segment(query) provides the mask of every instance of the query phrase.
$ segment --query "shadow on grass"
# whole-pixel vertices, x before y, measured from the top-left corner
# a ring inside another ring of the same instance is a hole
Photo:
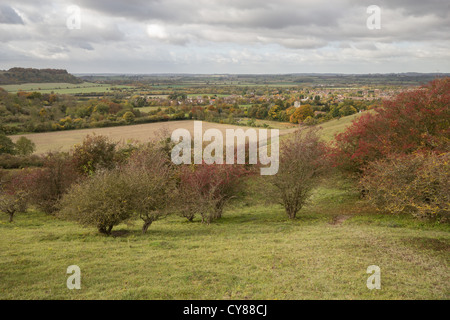
[[[126,237],[132,233],[133,233],[133,231],[125,229],[120,229],[122,230],[112,230],[110,237],[111,236],[115,238],[118,237]]]
[[[446,239],[441,239],[421,237],[410,237],[402,239],[403,242],[408,245],[418,249],[438,251],[439,252],[443,252],[450,253],[450,240]]]

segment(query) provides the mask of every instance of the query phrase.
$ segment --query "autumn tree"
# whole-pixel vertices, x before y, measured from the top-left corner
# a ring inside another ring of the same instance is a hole
[[[113,227],[130,218],[134,211],[132,199],[135,194],[135,190],[133,190],[128,178],[121,169],[116,168],[109,170],[100,170],[80,183],[72,185],[69,191],[65,193],[60,202],[60,209],[58,216],[65,219],[76,221],[85,226],[95,226],[100,233],[110,235]]]
[[[15,192],[9,192],[5,190],[0,190],[0,212],[7,214],[9,218],[9,222],[13,222],[14,215],[18,212],[24,212],[27,208],[27,199],[25,191],[20,190]]]
[[[291,114],[290,118],[290,122],[293,123],[299,123],[305,120],[308,116],[312,117],[314,116],[314,112],[312,108],[309,104],[304,104],[306,105],[301,105],[300,107],[296,108],[296,110]]]
[[[147,144],[133,151],[127,162],[110,169],[100,169],[89,176],[79,184],[73,186],[63,197],[60,203],[61,210],[59,215],[64,218],[77,221],[82,224],[96,226],[99,232],[109,235],[114,226],[136,215],[143,220],[142,232],[145,233],[153,222],[169,214],[174,207],[176,196],[176,171],[165,149],[167,142],[156,141]]]
[[[135,116],[132,112],[128,111],[124,113],[123,118],[127,123],[130,123],[134,122],[135,118]]]
[[[117,143],[110,141],[109,137],[98,135],[88,135],[81,144],[75,146],[73,150],[73,157],[76,168],[81,173],[87,175],[94,173],[98,169],[110,169],[114,167],[115,163],[116,147]]]
[[[345,105],[339,109],[339,115],[342,116],[346,116],[351,115],[357,113],[357,111],[354,106],[349,105]]]
[[[79,179],[79,175],[76,170],[75,165],[72,158],[69,154],[65,153],[50,152],[43,156],[43,164],[42,168],[25,170],[15,175],[12,182],[16,189],[26,191],[27,197],[31,204],[35,205],[46,213],[54,213],[57,209],[57,203],[70,186]]]
[[[450,117],[450,77],[437,79],[418,89],[401,93],[394,98],[384,102],[383,107],[375,109],[376,112],[366,113],[352,123],[345,132],[337,135],[333,157],[336,164],[345,169],[359,172],[364,165],[371,161],[384,158],[391,154],[408,154],[417,151],[431,151],[439,153],[449,151]]]
[[[101,113],[99,114],[104,114],[108,113],[109,109],[109,105],[104,102],[100,102],[94,107],[93,111],[96,112]]]
[[[12,140],[2,132],[0,132],[0,154],[14,154],[15,152],[15,146]]]
[[[176,169],[170,160],[164,143],[157,142],[148,144],[143,148],[134,152],[125,167],[123,172],[126,176],[126,180],[132,190],[134,190],[134,195],[130,200],[133,205],[134,210],[144,223],[141,232],[146,233],[150,225],[155,221],[169,214],[173,208],[177,196],[176,189]]]
[[[272,120],[279,120],[279,114],[281,110],[281,109],[279,105],[273,105],[268,112],[268,117]]]
[[[327,166],[327,161],[325,156],[327,151],[325,143],[319,140],[316,128],[297,130],[290,139],[281,146],[278,173],[267,178],[272,188],[266,188],[268,198],[270,198],[284,206],[286,213],[290,219],[296,218],[297,213],[306,203],[310,196],[313,189],[319,181],[319,179],[326,170]]]
[[[32,154],[36,149],[35,143],[31,141],[31,140],[27,138],[22,136],[17,140],[15,144],[16,152],[18,155],[22,155],[26,156]]]
[[[210,223],[214,220],[222,217],[224,207],[228,204],[230,200],[239,196],[243,189],[243,179],[252,173],[251,169],[244,165],[236,164],[209,164],[204,163],[196,165],[186,165],[181,168],[178,192],[179,206],[179,212],[191,222],[196,214],[200,214],[203,223]]]
[[[374,161],[364,168],[360,183],[361,188],[365,190],[365,197],[367,201],[381,211],[393,214],[408,213],[420,218],[439,219],[443,221],[448,221],[450,212],[450,152],[438,155],[431,153],[415,153],[407,155],[391,155],[384,159]]]

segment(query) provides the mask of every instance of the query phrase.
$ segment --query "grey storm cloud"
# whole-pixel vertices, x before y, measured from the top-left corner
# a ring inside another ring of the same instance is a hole
[[[89,43],[85,42],[81,43],[78,46],[83,49],[91,51],[92,50],[94,50],[93,46]]]
[[[340,71],[358,62],[362,69],[372,72],[378,72],[382,64],[386,70],[402,67],[404,71],[450,69],[450,19],[449,0],[341,0],[337,1],[321,0],[198,0],[194,1],[178,0],[20,0],[0,0],[0,40],[4,45],[1,52],[9,59],[1,59],[12,65],[19,63],[21,57],[26,56],[27,63],[72,64],[78,66],[91,66],[104,68],[109,65],[108,71],[133,65],[139,71],[146,69],[162,71],[240,72],[260,71],[293,70],[293,65],[298,66],[299,70],[313,71],[321,66],[325,72]],[[365,24],[368,17],[367,6],[376,4],[381,8],[381,30],[369,30]],[[70,30],[66,25],[69,5],[76,5],[80,8],[81,30]]]
[[[328,1],[288,1],[284,0],[274,1],[217,1],[212,0],[196,1],[170,0],[163,1],[155,0],[151,1],[139,0],[130,1],[104,0],[97,1],[79,0],[80,6],[119,17],[124,17],[141,21],[158,20],[171,24],[189,24],[187,23],[218,25],[225,25],[229,27],[246,27],[276,29],[298,25],[336,25],[339,17],[345,12],[345,8],[338,6],[330,6]]]
[[[313,0],[299,1],[289,0],[267,1],[223,1],[211,0],[195,1],[173,0],[134,0],[130,1],[104,0],[94,1],[78,0],[80,6],[108,15],[143,22],[156,22],[171,26],[185,27],[194,25],[200,28],[230,30],[230,32],[244,34],[253,33],[256,38],[261,35],[265,38],[273,38],[274,42],[290,48],[299,47],[294,43],[289,43],[288,39],[295,39],[297,34],[321,39],[315,43],[325,44],[331,41],[337,41],[350,39],[357,40],[363,37],[370,38],[375,35],[369,32],[365,26],[367,16],[366,9],[374,0],[349,0],[335,1]],[[417,41],[444,38],[446,34],[450,34],[450,25],[449,2],[445,0],[418,1],[414,0],[382,0],[376,1],[383,13],[383,22],[386,26],[381,35],[376,35],[378,41]],[[179,37],[173,37],[173,44],[184,44],[189,41],[180,41]],[[171,43],[170,33],[164,42]],[[412,21],[414,17],[424,17],[428,18]],[[194,31],[191,36],[203,38]],[[267,32],[272,33],[266,37]]]
[[[438,17],[445,18],[449,16],[450,8],[450,2],[446,0],[428,0],[424,1],[418,0],[392,0],[390,1],[386,0],[381,2],[381,5],[386,8],[400,9],[407,15],[419,16],[428,15],[434,15]]]
[[[22,24],[24,23],[22,19],[13,8],[7,5],[0,5],[0,24]]]

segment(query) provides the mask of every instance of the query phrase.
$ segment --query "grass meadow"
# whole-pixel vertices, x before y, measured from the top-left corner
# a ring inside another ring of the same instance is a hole
[[[328,142],[333,140],[335,135],[342,132],[356,119],[360,117],[363,113],[357,113],[352,115],[340,118],[341,119],[335,119],[322,123],[317,126],[321,128],[321,132],[320,134],[323,140]],[[370,111],[364,111],[367,112],[372,112]]]
[[[168,109],[170,107],[164,106],[149,106],[145,107],[135,108],[137,109],[141,112],[149,113],[150,112],[155,111],[159,109],[164,110]]]
[[[229,207],[221,220],[208,225],[202,224],[198,218],[191,222],[175,215],[154,223],[145,235],[141,234],[141,222],[137,220],[116,227],[111,237],[102,236],[93,228],[87,228],[34,211],[17,215],[15,223],[8,223],[5,215],[0,218],[0,299],[325,299],[450,299],[449,264],[450,234],[448,227],[415,220],[408,216],[389,216],[377,213],[360,201],[357,195],[345,181],[332,179],[324,182],[316,191],[310,204],[302,210],[295,221],[289,220],[280,206],[266,204],[262,198],[252,196]],[[381,290],[370,290],[366,287],[367,267],[375,264],[381,268]],[[66,286],[68,265],[78,265],[81,269],[81,290],[69,290]]]

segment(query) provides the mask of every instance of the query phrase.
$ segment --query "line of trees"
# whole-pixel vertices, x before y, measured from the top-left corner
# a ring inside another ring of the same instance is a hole
[[[7,207],[17,202],[33,205],[43,211],[61,218],[75,221],[83,225],[96,227],[99,232],[109,235],[115,225],[137,216],[143,221],[142,230],[144,234],[152,223],[170,214],[177,214],[192,221],[198,216],[203,223],[209,224],[222,217],[227,206],[233,200],[242,198],[245,193],[247,179],[258,172],[258,165],[230,165],[224,164],[174,165],[170,158],[172,142],[167,138],[141,145],[130,145],[120,146],[103,136],[87,136],[82,144],[75,146],[70,153],[48,153],[43,158],[43,164],[41,168],[21,170],[3,179],[1,198],[5,204],[0,210],[10,214],[11,222],[15,213],[26,208]],[[268,193],[267,197],[277,202],[280,198],[289,218],[293,219],[307,199],[327,164],[323,161],[326,148],[324,143],[320,141],[316,132],[309,131],[296,134],[293,139],[288,140],[284,143],[279,174],[272,179],[267,179],[263,182],[272,185],[278,192]],[[291,161],[298,156],[302,156],[301,161]]]
[[[77,129],[117,126],[133,124],[146,123],[186,119],[188,115],[178,107],[171,107],[164,110],[156,108],[147,112],[141,112],[139,107],[145,105],[145,99],[139,96],[134,96],[130,98],[112,98],[92,99],[85,101],[77,101],[74,96],[51,93],[29,92],[20,91],[14,94],[0,88],[0,130],[8,135],[26,132],[42,132]]]
[[[0,155],[7,154],[14,155],[27,156],[32,154],[36,149],[34,142],[27,138],[22,136],[15,143],[8,137],[4,133],[0,131]]]

